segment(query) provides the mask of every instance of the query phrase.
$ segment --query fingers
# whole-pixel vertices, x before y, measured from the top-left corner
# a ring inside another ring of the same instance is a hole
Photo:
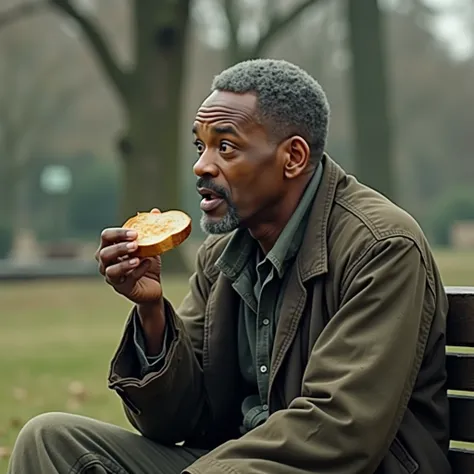
[[[99,269],[102,274],[104,274],[104,267],[115,261],[119,257],[126,255],[132,252],[137,248],[135,240],[138,236],[137,232],[135,230],[119,228],[107,228],[102,231],[100,244],[95,254],[95,258],[100,264]],[[131,246],[127,246],[128,243],[132,244]]]
[[[105,275],[105,271],[108,267],[116,264],[124,260],[129,258],[132,253],[136,251],[137,247],[137,242],[123,242],[116,244],[100,249],[98,254],[99,270],[102,275]]]
[[[158,214],[162,212],[159,210],[160,209],[154,208],[149,212],[154,213],[158,213]]]
[[[101,236],[101,242],[100,247],[102,248],[113,244],[117,242],[127,241],[131,241],[135,240],[138,236],[137,232],[135,230],[122,228],[107,228],[102,231]]]
[[[107,266],[116,262],[120,258],[128,256],[137,250],[138,246],[136,241],[132,241],[130,242],[123,242],[108,246],[101,249],[99,255],[100,262]]]
[[[141,261],[137,258],[131,258],[106,268],[105,275],[107,283],[115,287],[119,287],[125,285],[133,286],[148,270],[150,266],[150,261],[147,259]]]

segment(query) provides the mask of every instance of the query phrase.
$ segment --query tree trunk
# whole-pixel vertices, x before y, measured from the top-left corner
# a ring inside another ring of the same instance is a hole
[[[391,199],[395,199],[394,172],[394,163],[388,100],[388,92],[383,29],[381,23],[381,13],[379,9],[377,0],[347,0],[348,18],[350,33],[349,41],[352,54],[352,72],[351,76],[353,104],[353,121],[355,133],[355,147],[356,173],[359,180],[376,189]]]
[[[155,0],[135,0],[135,48],[136,66],[131,78],[126,106],[128,129],[119,145],[123,168],[123,201],[122,206],[123,220],[141,211],[147,211],[154,207],[162,210],[179,209],[181,205],[179,139],[182,89],[188,21],[189,0],[169,1],[157,8]],[[187,268],[182,251],[176,250],[163,256],[163,268],[167,273],[186,272]]]

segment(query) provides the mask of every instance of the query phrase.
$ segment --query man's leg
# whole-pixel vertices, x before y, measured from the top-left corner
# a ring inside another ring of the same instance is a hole
[[[194,450],[178,446],[174,447],[165,447],[136,434],[115,426],[80,416],[60,413],[48,413],[34,418],[27,423],[20,432],[14,447],[7,474],[122,474],[177,474],[190,465],[199,457],[206,453],[202,450]]]

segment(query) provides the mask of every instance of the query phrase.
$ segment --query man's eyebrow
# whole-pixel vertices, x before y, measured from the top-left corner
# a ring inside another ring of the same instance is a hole
[[[233,127],[229,125],[225,126],[214,126],[212,129],[214,133],[219,134],[226,134],[233,135],[237,137],[239,136],[237,130]]]
[[[217,125],[212,127],[212,132],[215,134],[221,135],[226,134],[232,135],[238,137],[239,135],[237,131],[233,126],[229,125]],[[195,135],[199,134],[198,133],[198,128],[199,128],[197,124],[194,124],[192,128],[192,133]]]

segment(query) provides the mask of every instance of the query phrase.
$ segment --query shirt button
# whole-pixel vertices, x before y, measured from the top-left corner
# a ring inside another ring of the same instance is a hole
[[[270,325],[268,324],[270,323],[269,319],[265,318],[262,322],[264,326]]]
[[[260,372],[262,373],[266,373],[268,369],[267,368],[265,365],[262,365],[260,368]]]
[[[262,408],[264,411],[268,410],[269,406],[266,404],[265,403],[262,407]]]

